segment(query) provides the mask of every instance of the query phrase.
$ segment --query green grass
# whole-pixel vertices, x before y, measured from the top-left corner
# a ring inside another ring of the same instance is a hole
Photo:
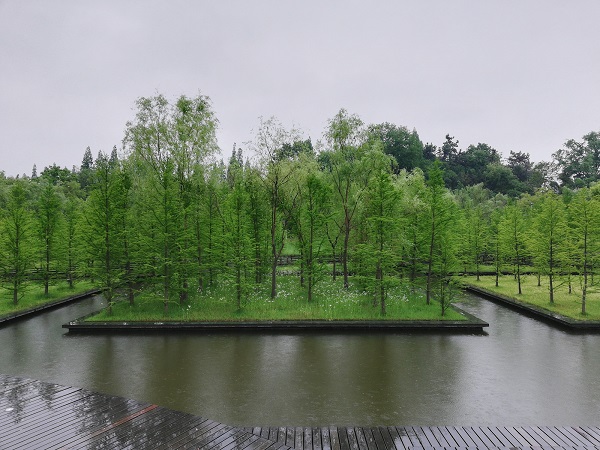
[[[426,305],[423,294],[410,295],[410,288],[400,286],[387,295],[387,315],[381,316],[379,306],[373,308],[371,296],[351,288],[347,291],[343,290],[341,280],[335,283],[329,280],[320,282],[315,288],[313,301],[308,303],[304,289],[299,288],[298,277],[282,276],[278,278],[278,297],[274,300],[270,300],[267,286],[261,288],[245,301],[241,310],[238,311],[233,297],[234,287],[226,284],[195,297],[182,307],[175,301],[170,303],[168,316],[164,315],[162,298],[158,295],[145,292],[137,296],[133,307],[123,300],[114,304],[112,316],[105,310],[87,319],[89,321],[185,321],[193,322],[210,321],[268,321],[291,320],[454,320],[467,320],[464,316],[452,309],[447,310],[446,316],[442,317],[439,304]]]
[[[0,317],[27,310],[40,306],[47,303],[66,298],[85,292],[95,287],[88,281],[78,281],[71,290],[66,282],[61,281],[49,288],[49,294],[47,298],[44,294],[44,287],[38,283],[25,283],[22,289],[23,296],[19,300],[17,305],[13,305],[12,291],[7,289],[0,290]]]
[[[549,283],[547,277],[542,277],[541,286],[537,286],[537,276],[532,275],[522,277],[522,294],[518,295],[518,285],[513,276],[502,276],[499,280],[499,286],[495,288],[495,276],[480,277],[480,282],[473,276],[463,277],[464,282],[507,296],[518,301],[539,307],[561,315],[579,320],[600,320],[600,290],[597,285],[588,288],[586,306],[586,315],[581,315],[581,290],[578,277],[572,277],[572,294],[568,292],[567,277],[556,278],[554,285],[559,287],[555,289],[554,298],[554,304],[550,304],[549,297]]]

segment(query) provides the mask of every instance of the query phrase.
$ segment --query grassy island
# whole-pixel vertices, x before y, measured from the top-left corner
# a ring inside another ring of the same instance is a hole
[[[95,286],[90,281],[80,281],[71,288],[67,282],[59,282],[50,288],[48,296],[44,295],[44,287],[36,283],[25,283],[22,289],[22,296],[16,306],[12,300],[12,292],[6,289],[0,293],[0,320],[4,317],[34,309],[58,301],[92,290]]]
[[[577,276],[571,278],[571,290],[569,294],[569,280],[566,276],[559,279],[554,292],[554,303],[549,302],[549,283],[545,277],[541,277],[539,286],[537,275],[521,276],[522,294],[518,294],[517,282],[513,276],[506,275],[500,277],[498,287],[495,286],[495,276],[481,276],[479,281],[473,276],[463,277],[465,283],[511,298],[515,301],[530,305],[577,320],[586,321],[600,321],[600,291],[596,288],[587,288],[586,315],[581,314],[581,290]]]
[[[279,292],[275,299],[270,299],[268,286],[260,286],[245,298],[241,310],[236,307],[233,286],[225,283],[216,288],[194,295],[183,306],[177,301],[170,302],[165,316],[161,295],[144,289],[136,298],[134,306],[125,301],[117,301],[113,306],[111,315],[106,309],[86,319],[88,321],[121,321],[134,322],[165,321],[210,322],[280,321],[287,320],[307,321],[314,320],[405,320],[458,321],[467,319],[462,314],[450,308],[441,316],[439,303],[426,304],[423,293],[419,291],[413,293],[410,287],[401,285],[389,290],[387,298],[387,312],[385,316],[381,315],[378,305],[373,306],[373,297],[351,285],[348,290],[344,290],[342,281],[324,280],[316,285],[312,302],[307,302],[305,290],[299,286],[297,277],[283,276],[279,279]]]

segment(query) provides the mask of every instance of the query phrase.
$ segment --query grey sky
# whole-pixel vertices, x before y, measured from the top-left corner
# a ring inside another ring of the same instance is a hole
[[[315,141],[320,139],[327,122],[342,106],[371,124],[386,121],[416,129],[423,141],[441,145],[447,132],[459,139],[461,148],[483,141],[508,156],[510,150],[530,153],[534,161],[547,160],[569,138],[579,139],[589,131],[600,131],[600,0],[526,0],[292,1],[279,0],[263,1],[162,1],[0,0],[0,167],[7,175],[30,174],[34,162],[40,170],[54,162],[65,167],[79,166],[86,146],[108,152],[121,142],[126,121],[134,117],[133,105],[136,98],[161,93],[172,99],[180,95],[208,94],[220,122],[218,142],[227,158],[234,142],[240,144],[251,139],[259,117],[275,115],[287,126],[296,125]]]

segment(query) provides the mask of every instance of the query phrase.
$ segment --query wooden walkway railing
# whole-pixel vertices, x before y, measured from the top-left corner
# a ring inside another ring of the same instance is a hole
[[[450,449],[523,448],[537,449],[542,448],[600,449],[600,427],[460,427],[454,426],[420,427],[321,427],[237,428],[200,417],[126,399],[28,379],[0,375],[0,449],[107,449],[157,449],[288,450],[388,450],[442,448]]]

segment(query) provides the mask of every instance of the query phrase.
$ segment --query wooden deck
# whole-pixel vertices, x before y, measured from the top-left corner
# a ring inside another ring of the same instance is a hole
[[[243,428],[254,434],[297,449],[330,450],[390,450],[413,449],[480,449],[503,448],[545,449],[549,448],[590,449],[600,448],[600,427],[480,427],[446,426],[426,427],[390,426],[388,427],[313,427]]]
[[[57,385],[33,380],[0,375],[0,449],[68,449],[72,448],[159,449],[214,449],[231,450],[235,449],[260,450],[371,450],[444,448],[448,449],[495,448],[541,448],[600,449],[600,427],[472,427],[450,426],[428,427],[320,427],[238,428],[219,423],[209,419],[127,399],[100,394],[82,389]]]

